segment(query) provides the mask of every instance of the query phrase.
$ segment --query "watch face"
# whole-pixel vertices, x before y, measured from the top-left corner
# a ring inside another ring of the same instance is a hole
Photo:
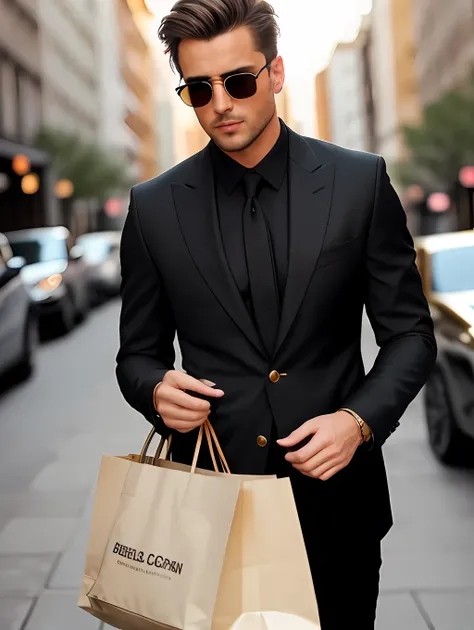
[[[370,430],[366,423],[363,423],[363,430],[365,442],[371,439],[372,435]]]

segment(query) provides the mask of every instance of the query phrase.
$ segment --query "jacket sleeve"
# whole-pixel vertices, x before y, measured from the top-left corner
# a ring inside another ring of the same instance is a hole
[[[380,447],[399,425],[399,421],[408,406],[426,382],[435,363],[437,348],[429,308],[423,292],[421,280],[416,264],[416,254],[412,238],[407,227],[405,212],[387,174],[385,161],[380,157],[378,161],[373,212],[367,240],[366,263],[365,300],[366,311],[380,349],[373,367],[366,377],[360,388],[345,400],[343,406],[353,409],[371,427],[376,445]]]
[[[142,234],[134,190],[132,187],[129,209],[123,230],[120,249],[121,270],[122,276],[121,286],[120,345],[117,357],[116,375],[120,389],[126,401],[156,427],[160,435],[167,435],[169,431],[154,409],[153,400],[153,390],[169,369],[173,369],[175,358],[174,344],[175,326],[171,307],[165,292],[159,272],[151,258]]]

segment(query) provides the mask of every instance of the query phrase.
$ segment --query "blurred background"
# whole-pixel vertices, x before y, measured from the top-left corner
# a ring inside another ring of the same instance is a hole
[[[118,345],[119,244],[131,185],[156,176],[202,148],[208,140],[191,111],[178,100],[173,88],[179,83],[155,35],[161,18],[171,9],[172,0],[0,0],[0,630],[101,629],[101,623],[76,608],[77,592],[81,580],[94,487],[102,453],[125,454],[139,450],[149,426],[123,402],[115,381],[114,360]],[[285,60],[288,81],[278,99],[279,114],[295,131],[354,149],[383,154],[415,240],[425,289],[431,307],[442,352],[431,382],[409,408],[399,430],[384,446],[397,526],[385,539],[378,630],[474,630],[474,151],[474,1],[465,0],[273,0],[281,28],[280,52]],[[364,321],[363,355],[368,370],[378,352],[371,331]]]

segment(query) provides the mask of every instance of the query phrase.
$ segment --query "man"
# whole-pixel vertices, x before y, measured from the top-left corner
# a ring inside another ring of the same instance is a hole
[[[381,448],[426,380],[437,355],[432,324],[415,263],[415,254],[403,209],[391,185],[382,158],[302,137],[289,129],[276,117],[275,96],[284,84],[284,64],[277,51],[278,29],[272,7],[259,0],[179,0],[158,31],[183,82],[177,89],[184,103],[195,108],[196,116],[211,140],[204,150],[155,179],[133,187],[121,248],[123,283],[117,378],[125,399],[165,435],[173,431],[173,458],[189,464],[194,450],[197,429],[209,415],[233,473],[288,475],[291,479],[315,585],[323,630],[369,629],[374,627],[381,561],[381,541],[393,523]],[[360,347],[364,305],[381,348],[373,369],[365,376]],[[184,372],[174,370],[174,332],[179,336]],[[211,466],[205,454],[199,465]]]

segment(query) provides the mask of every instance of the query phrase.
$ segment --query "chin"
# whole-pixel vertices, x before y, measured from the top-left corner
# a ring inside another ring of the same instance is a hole
[[[244,138],[235,136],[233,137],[228,137],[228,138],[220,136],[221,137],[213,137],[213,140],[218,147],[222,150],[229,153],[242,151],[247,148],[252,144],[253,140],[250,138]]]

